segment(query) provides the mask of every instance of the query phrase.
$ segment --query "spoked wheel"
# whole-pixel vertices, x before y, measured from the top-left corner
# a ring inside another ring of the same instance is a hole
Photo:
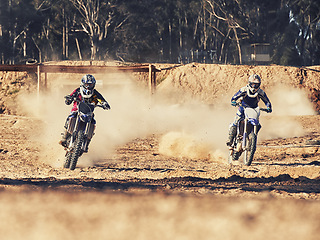
[[[71,157],[71,163],[70,170],[74,170],[76,167],[78,159],[82,154],[82,147],[84,140],[84,133],[81,129],[78,133],[77,139],[75,141],[75,147]]]
[[[257,135],[253,133],[251,133],[248,138],[246,142],[246,146],[245,148],[243,161],[244,165],[249,166],[250,166],[253,160],[254,155],[256,150],[257,139]]]

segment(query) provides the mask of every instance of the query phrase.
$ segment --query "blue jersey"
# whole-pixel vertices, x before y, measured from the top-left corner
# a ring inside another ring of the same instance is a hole
[[[236,101],[241,98],[242,98],[241,102],[244,107],[247,107],[254,108],[258,107],[258,102],[259,104],[260,99],[265,103],[266,107],[270,108],[271,110],[271,103],[268,98],[266,94],[263,90],[259,88],[256,94],[249,96],[248,92],[249,90],[247,86],[244,86],[246,87],[242,87],[232,98],[231,101]]]

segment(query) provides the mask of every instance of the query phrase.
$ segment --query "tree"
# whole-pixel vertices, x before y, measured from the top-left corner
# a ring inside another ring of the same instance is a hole
[[[318,44],[315,43],[316,38],[314,38],[319,30],[317,27],[319,25],[320,15],[320,2],[313,0],[295,0],[293,1],[289,1],[289,5],[291,12],[290,21],[296,24],[299,29],[299,33],[296,37],[296,46],[298,50],[299,54],[303,60],[303,65],[311,64],[313,63],[312,56],[314,51],[313,47]]]
[[[101,42],[108,37],[108,31],[114,16],[116,6],[114,5],[112,0],[105,1],[99,0],[69,0],[75,7],[78,11],[81,17],[82,18],[77,18],[80,20],[78,24],[79,24],[80,28],[74,31],[82,31],[87,34],[89,38],[91,50],[91,60],[97,59],[97,56],[99,60],[103,55],[100,51]]]
[[[36,58],[39,62],[44,61],[64,59],[115,59],[144,62],[153,61],[180,62],[198,61],[206,62],[205,55],[210,52],[215,54],[218,62],[227,63],[242,63],[241,49],[245,45],[255,43],[270,43],[272,47],[272,57],[273,63],[280,64],[301,65],[320,64],[320,2],[316,0],[271,0],[267,1],[255,0],[134,0],[127,1],[116,0],[1,0],[0,5],[0,63],[12,63],[24,61],[28,58]]]
[[[227,54],[229,50],[228,48],[231,43],[232,45],[232,39],[236,44],[238,51],[238,55],[239,63],[242,64],[241,51],[241,46],[240,41],[251,33],[242,25],[245,15],[239,1],[231,1],[233,2],[222,0],[205,0],[208,6],[207,10],[211,16],[215,18],[215,22],[216,26],[212,25],[210,26],[218,32],[222,38],[221,44],[220,59],[221,62],[224,58],[225,63],[227,60]],[[221,25],[224,24],[224,26]]]

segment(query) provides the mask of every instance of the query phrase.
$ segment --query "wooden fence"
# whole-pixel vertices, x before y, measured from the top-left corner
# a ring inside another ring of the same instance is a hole
[[[29,64],[31,65],[25,64],[27,65],[0,65],[0,71],[7,71],[26,72],[37,73],[37,89],[39,94],[41,86],[42,80],[41,75],[43,72],[45,76],[43,86],[46,87],[47,85],[47,73],[84,73],[82,74],[91,73],[104,73],[127,72],[145,72],[149,74],[148,82],[149,90],[152,95],[156,90],[156,73],[161,71],[151,64],[147,65],[131,66],[108,66],[86,65],[78,66],[56,65],[34,64]]]

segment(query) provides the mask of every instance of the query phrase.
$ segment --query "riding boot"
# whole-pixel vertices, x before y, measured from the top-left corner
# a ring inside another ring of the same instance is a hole
[[[232,125],[229,130],[229,134],[228,139],[226,143],[226,145],[230,147],[232,144],[237,132],[237,127],[236,125]]]
[[[62,134],[62,137],[60,141],[59,140],[59,144],[63,146],[63,147],[67,147],[66,144],[67,144],[67,140],[70,136],[71,135],[67,130],[66,128]]]
[[[88,149],[91,139],[88,139],[85,147],[84,152],[87,153],[88,151]]]

